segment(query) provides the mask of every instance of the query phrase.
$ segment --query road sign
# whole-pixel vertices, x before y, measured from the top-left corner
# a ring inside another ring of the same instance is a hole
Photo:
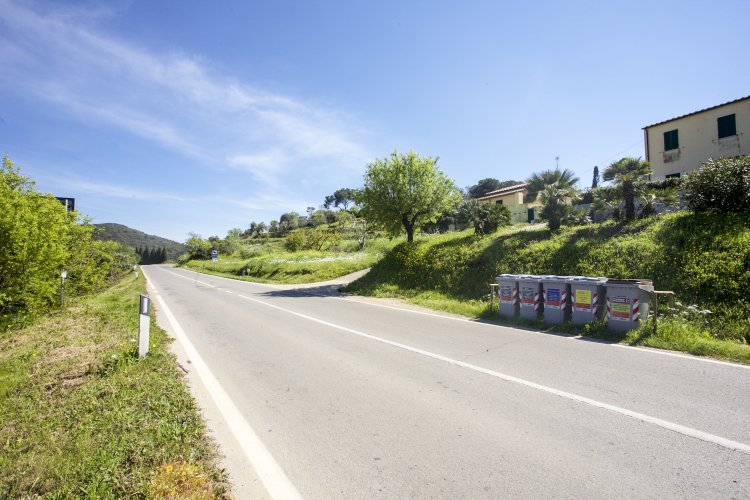
[[[212,250],[211,255],[212,260],[214,263],[218,261],[218,251],[216,250]]]

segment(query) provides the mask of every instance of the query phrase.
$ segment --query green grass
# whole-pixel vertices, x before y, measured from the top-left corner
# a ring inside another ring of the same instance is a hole
[[[375,296],[403,298],[413,303],[474,318],[498,320],[495,312],[490,314],[486,297],[496,276],[503,273],[602,276],[613,278],[651,278],[658,290],[673,290],[685,305],[694,304],[713,313],[706,319],[674,318],[661,322],[657,333],[642,327],[639,333],[620,337],[599,326],[582,328],[516,323],[549,331],[562,331],[642,345],[671,349],[748,363],[750,358],[750,295],[745,291],[750,281],[750,213],[714,215],[681,212],[640,220],[628,224],[614,222],[566,228],[554,234],[545,228],[520,232],[518,227],[506,228],[491,236],[476,237],[469,231],[418,239],[413,245],[399,244],[373,267],[366,276],[348,286],[346,292]]]
[[[370,267],[381,259],[384,254],[398,242],[382,238],[375,240],[370,240],[364,251],[354,251],[354,245],[345,243],[342,248],[335,251],[305,251],[291,252],[284,250],[280,244],[258,245],[242,249],[231,256],[221,256],[216,264],[210,261],[192,260],[182,264],[185,268],[220,276],[266,283],[299,284],[326,281]]]
[[[207,437],[202,419],[168,348],[169,337],[151,321],[152,351],[144,360],[138,360],[136,352],[138,294],[144,290],[144,281],[130,276],[105,292],[72,305],[22,329],[3,332],[0,338],[0,497],[11,498],[41,496],[56,498],[83,497],[147,497],[153,479],[160,468],[171,463],[191,463],[211,483],[215,494],[221,495],[225,488],[223,472],[217,468],[215,447]]]

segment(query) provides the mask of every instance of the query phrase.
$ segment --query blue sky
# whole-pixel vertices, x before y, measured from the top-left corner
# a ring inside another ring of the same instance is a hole
[[[291,209],[303,213],[340,187],[360,187],[367,163],[396,149],[440,157],[439,165],[461,188],[487,177],[522,180],[534,172],[558,165],[578,172],[582,187],[590,186],[593,165],[602,167],[624,156],[643,156],[642,126],[750,94],[750,66],[746,64],[750,2],[636,1],[375,1],[81,1],[52,2],[0,0],[0,149],[37,181],[38,190],[77,198],[77,208],[98,222],[115,222],[184,242],[188,232],[222,236],[232,227],[246,228],[251,220],[268,222]]]

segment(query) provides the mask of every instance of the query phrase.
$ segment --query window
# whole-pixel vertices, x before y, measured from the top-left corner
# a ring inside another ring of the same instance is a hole
[[[495,201],[496,205],[503,205],[503,200],[499,199]]]
[[[719,139],[736,135],[736,127],[735,114],[725,116],[717,118],[718,132],[718,137]]]
[[[674,150],[679,148],[678,131],[679,130],[675,129],[664,133],[664,151]]]
[[[664,177],[666,178],[680,178],[681,174],[679,173],[672,173],[674,174],[669,174]]]

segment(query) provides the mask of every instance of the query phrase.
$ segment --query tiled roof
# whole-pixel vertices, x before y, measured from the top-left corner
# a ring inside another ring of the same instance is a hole
[[[487,193],[476,199],[480,200],[510,194],[526,190],[527,183],[521,183],[515,185],[509,186],[496,190]]]
[[[712,110],[716,108],[730,104],[736,103],[745,100],[750,99],[750,96],[746,96],[732,101],[727,102],[707,108],[673,118],[649,125],[642,128],[645,129],[649,128],[666,123],[689,116]]]

